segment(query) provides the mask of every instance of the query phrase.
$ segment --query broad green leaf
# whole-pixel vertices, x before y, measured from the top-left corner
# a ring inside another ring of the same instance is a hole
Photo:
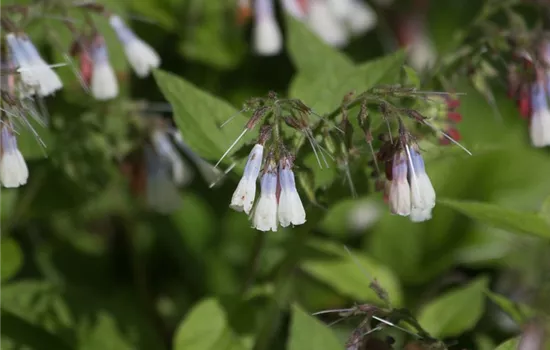
[[[457,336],[464,332],[473,328],[481,317],[485,308],[485,296],[484,292],[487,288],[488,282],[487,278],[481,277],[467,285],[462,287],[456,288],[444,294],[433,300],[423,307],[420,311],[418,319],[421,325],[433,336],[440,338]]]
[[[236,109],[226,102],[215,97],[207,92],[201,90],[192,84],[168,72],[157,70],[154,75],[161,90],[174,109],[174,119],[187,144],[201,156],[212,161],[217,161],[225,151],[236,139],[241,133],[247,120],[244,116],[238,113]],[[231,122],[220,129],[219,125],[232,116],[237,116]],[[246,141],[241,140],[241,146]]]
[[[37,325],[27,321],[27,320],[9,311],[2,308],[0,318],[1,316],[2,323],[1,332],[2,336],[12,341],[19,346],[24,345],[28,346],[33,349],[47,349],[66,350],[73,349],[73,347],[62,339],[54,334]]]
[[[301,269],[313,277],[334,289],[334,290],[359,302],[369,301],[374,302],[381,302],[370,287],[371,280],[376,279],[382,288],[386,290],[393,305],[399,307],[402,303],[402,291],[398,280],[392,272],[387,268],[366,255],[358,252],[353,252],[353,258],[348,254],[344,247],[327,241],[313,240],[308,243],[312,248],[323,253],[333,255],[335,258],[313,259],[305,259],[301,265]]]
[[[519,337],[515,338],[513,338],[506,341],[495,348],[495,350],[517,350],[517,349],[519,342]]]
[[[526,305],[519,303],[517,303],[499,294],[489,291],[485,291],[490,300],[498,306],[512,318],[517,324],[517,325],[521,325],[529,319],[534,313],[532,309]]]
[[[297,305],[292,305],[292,319],[290,327],[290,334],[287,346],[288,350],[301,350],[305,349],[328,350],[339,350],[343,349],[343,344],[341,344],[331,329],[313,317],[308,314]]]
[[[297,75],[292,82],[289,93],[291,97],[301,99],[318,113],[324,114],[336,109],[341,103],[344,96],[350,92],[361,93],[379,84],[386,83],[395,83],[399,77],[400,68],[404,61],[405,57],[404,51],[397,51],[399,52],[378,59],[366,62],[358,66],[343,66],[340,64],[334,64],[323,67],[315,74],[299,71]]]
[[[100,311],[94,319],[94,325],[90,328],[86,327],[81,330],[81,337],[80,335],[78,350],[93,350],[97,349],[112,350],[124,350],[133,348],[130,342],[126,339],[124,337],[121,331],[118,327],[115,319],[105,311]]]
[[[347,71],[353,70],[353,62],[342,53],[326,44],[303,23],[298,21],[290,16],[286,17],[287,33],[286,43],[288,51],[294,64],[299,72],[309,77],[313,77],[324,74],[331,73],[338,70]]]
[[[2,282],[9,280],[12,277],[18,272],[23,262],[23,255],[21,250],[18,244],[14,239],[8,238],[3,238],[0,242],[1,257],[0,272],[0,278]]]
[[[171,12],[170,4],[166,3],[168,1],[150,0],[131,1],[131,6],[133,11],[137,12],[147,17],[148,19],[153,21],[155,25],[161,26],[163,29],[170,30],[174,29],[177,23],[177,16],[175,12]]]
[[[550,224],[540,215],[536,213],[522,212],[516,211],[491,204],[475,202],[457,201],[444,199],[439,201],[442,204],[452,208],[472,218],[502,229],[519,233],[530,234],[550,239]]]
[[[226,314],[221,305],[215,299],[208,299],[201,302],[194,307],[178,327],[174,340],[174,349],[179,350],[191,349],[200,350],[244,350],[246,347],[229,326]]]

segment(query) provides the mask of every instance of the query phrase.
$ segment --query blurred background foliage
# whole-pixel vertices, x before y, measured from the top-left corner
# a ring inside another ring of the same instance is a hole
[[[352,317],[329,328],[319,322],[334,322],[334,317],[313,318],[307,314],[324,309],[349,307],[356,303],[381,303],[369,286],[372,276],[386,289],[393,306],[408,308],[429,333],[458,349],[492,349],[518,334],[534,310],[548,310],[549,255],[550,243],[550,153],[529,147],[527,126],[505,95],[504,79],[493,81],[492,88],[501,119],[466,77],[454,79],[451,88],[461,93],[461,141],[475,154],[470,157],[453,148],[430,147],[426,154],[428,171],[440,199],[429,222],[418,224],[389,214],[380,194],[374,193],[366,171],[359,169],[353,174],[360,196],[353,200],[335,170],[318,170],[311,161],[317,193],[329,205],[322,209],[303,198],[309,218],[303,227],[265,234],[252,230],[246,216],[229,209],[228,204],[239,177],[238,172],[230,173],[221,186],[211,190],[199,175],[181,193],[182,207],[167,216],[150,210],[141,196],[135,196],[119,165],[142,138],[139,126],[143,122],[131,100],[170,101],[177,114],[175,119],[189,145],[208,161],[216,161],[243,125],[244,117],[222,131],[210,127],[230,117],[250,97],[264,95],[270,90],[302,99],[323,114],[337,107],[346,92],[379,84],[400,82],[404,55],[384,46],[385,26],[353,40],[341,53],[321,43],[296,22],[283,26],[287,50],[277,57],[260,57],[250,54],[250,26],[236,25],[233,1],[173,0],[101,0],[109,9],[126,17],[140,37],[156,48],[162,58],[162,71],[144,80],[136,80],[129,72],[111,29],[98,23],[109,45],[111,58],[123,85],[123,96],[110,103],[95,102],[84,93],[69,69],[59,71],[65,83],[64,91],[47,102],[51,122],[48,128],[37,128],[48,148],[42,150],[30,135],[22,135],[19,142],[32,174],[26,187],[1,191],[2,220],[1,257],[2,349],[253,349],[339,349],[361,320]],[[478,16],[484,0],[442,1],[433,1],[427,18],[428,32],[441,56],[457,51],[454,38]],[[25,28],[36,44],[55,62],[68,41],[55,19],[42,18]],[[396,339],[395,348],[403,348],[408,336],[395,328],[383,331]],[[362,225],[355,221],[375,212],[375,220]],[[396,1],[395,7],[405,12],[410,3]],[[350,247],[359,264],[346,253],[344,245]],[[514,349],[513,339],[498,349]]]

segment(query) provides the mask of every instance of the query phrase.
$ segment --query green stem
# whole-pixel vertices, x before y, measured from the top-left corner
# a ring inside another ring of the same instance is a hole
[[[263,247],[265,246],[266,238],[266,233],[262,232],[257,232],[254,241],[253,245],[252,252],[249,259],[248,264],[249,269],[246,275],[241,291],[241,295],[244,297],[253,283],[255,276],[259,266],[260,260],[261,255],[263,251]]]
[[[262,323],[259,334],[253,350],[268,350],[274,333],[279,327],[284,309],[290,303],[291,293],[293,289],[294,279],[294,274],[295,270],[298,265],[303,252],[310,228],[311,227],[304,227],[292,236],[288,243],[288,251],[285,258],[282,262],[276,283],[274,296],[267,308],[263,323]]]

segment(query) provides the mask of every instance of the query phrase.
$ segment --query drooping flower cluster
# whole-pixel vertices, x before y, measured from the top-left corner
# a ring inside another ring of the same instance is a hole
[[[91,37],[79,37],[74,43],[71,50],[72,54],[79,57],[80,61],[80,72],[84,82],[90,86],[91,92],[94,97],[99,100],[107,100],[115,98],[118,94],[119,90],[116,74],[110,62],[108,54],[108,49],[103,36],[96,32]],[[130,64],[137,76],[142,78],[148,76],[153,68],[157,68],[160,64],[160,58],[153,48],[138,37],[123,21],[118,15],[109,15],[109,23],[123,46],[125,54]]]
[[[277,231],[278,225],[285,227],[304,224],[307,219],[304,208],[296,188],[295,177],[292,170],[293,160],[290,155],[284,155],[277,161],[272,153],[268,154],[264,162],[264,145],[259,142],[253,148],[248,158],[243,175],[232,197],[230,208],[250,214],[252,222],[252,227],[262,231]],[[254,207],[254,202],[256,194],[256,183],[261,170],[260,197]],[[265,164],[262,171],[262,163]]]
[[[510,65],[509,69],[508,84],[508,93],[509,97],[514,98],[518,106],[521,116],[529,120],[529,131],[531,142],[534,147],[543,147],[550,146],[550,109],[548,101],[550,97],[550,42],[544,39],[538,46],[538,51],[532,54],[522,51],[515,55],[516,61],[520,63]]]
[[[0,61],[1,67],[1,107],[0,123],[2,130],[2,159],[0,163],[1,183],[7,187],[16,187],[26,183],[28,176],[28,170],[22,155],[17,148],[16,136],[20,131],[32,133],[39,143],[44,146],[38,134],[30,122],[31,118],[42,125],[46,122],[47,113],[41,98],[52,95],[63,88],[63,83],[54,68],[67,64],[48,64],[31,40],[10,17],[3,16],[1,24],[4,35],[1,38],[5,44]],[[117,96],[119,90],[115,72],[110,63],[105,40],[97,31],[90,18],[86,25],[90,26],[91,34],[84,28],[78,30],[72,20],[62,19],[76,39],[69,51],[71,55],[80,57],[80,68],[75,70],[82,85],[88,89],[93,97],[99,100],[108,100]],[[75,8],[100,14],[107,17],[112,28],[117,35],[124,48],[128,61],[139,77],[145,77],[155,68],[160,65],[160,58],[152,48],[136,36],[126,25],[119,16],[110,13],[102,6],[92,2],[79,4],[73,4]],[[64,55],[68,63],[73,65],[69,55]],[[25,13],[31,12],[24,5]],[[6,11],[13,9],[8,6]]]
[[[445,134],[456,141],[461,141],[461,135],[458,129],[458,125],[462,120],[462,116],[459,111],[460,103],[459,99],[450,95],[446,95],[444,96],[430,96],[428,101],[422,104],[426,106],[421,109],[422,114],[429,118],[433,126],[445,132]],[[439,141],[441,145],[448,145],[451,143],[450,139],[444,136],[440,136]]]
[[[377,18],[375,13],[364,0],[281,0],[281,4],[286,13],[307,24],[311,30],[317,34],[325,42],[336,47],[341,47],[347,44],[351,35],[359,35],[372,29],[377,24]],[[283,47],[283,42],[281,30],[276,18],[275,9],[275,0],[239,0],[239,22],[250,15],[254,15],[253,40],[253,48],[258,55],[269,56],[279,54]]]
[[[408,216],[414,222],[421,222],[431,219],[431,212],[435,205],[436,199],[435,191],[426,172],[424,161],[417,146],[399,141],[396,145],[392,145],[394,154],[390,159],[386,161],[386,193],[390,209],[392,213],[402,216]]]

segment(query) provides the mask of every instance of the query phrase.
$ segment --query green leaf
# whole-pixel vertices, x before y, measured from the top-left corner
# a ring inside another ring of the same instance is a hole
[[[228,2],[211,1],[209,2],[202,2],[199,6],[195,6],[192,11],[191,15],[197,19],[198,23],[188,26],[188,30],[185,31],[183,40],[180,45],[180,52],[185,56],[194,60],[200,61],[220,69],[232,69],[238,65],[246,53],[246,44],[244,40],[244,34],[234,21],[228,21],[228,15],[232,15],[232,8],[233,4]]]
[[[420,79],[417,73],[413,68],[406,65],[403,68],[407,77],[407,79],[408,83],[417,88],[421,87],[420,86]]]
[[[81,329],[81,336],[79,340],[79,350],[93,350],[97,349],[112,350],[118,350],[133,349],[132,345],[124,337],[121,331],[119,330],[115,319],[105,311],[100,311],[95,318],[95,323],[90,330],[88,326]]]
[[[519,342],[519,337],[518,337],[507,340],[494,349],[497,350],[517,350],[517,349]]]
[[[2,320],[1,334],[19,345],[25,345],[30,347],[33,349],[45,349],[68,350],[73,348],[59,337],[36,325],[31,323],[17,315],[9,311],[2,308],[0,316]]]
[[[550,197],[548,197],[544,202],[541,208],[540,214],[547,222],[550,226]]]
[[[404,51],[399,51],[395,53],[378,59],[366,62],[358,66],[351,66],[343,65],[337,61],[332,64],[322,67],[314,74],[300,71],[294,79],[291,85],[289,93],[291,97],[301,99],[309,106],[318,113],[322,114],[327,113],[337,108],[341,104],[343,96],[352,91],[360,93],[382,83],[393,83],[398,79],[401,65],[403,64],[405,57]]]
[[[487,278],[481,277],[465,286],[454,289],[438,297],[423,307],[420,311],[418,319],[420,324],[433,336],[440,338],[457,336],[466,331],[472,329],[481,317],[485,308],[485,296],[484,292],[487,288],[488,282]]]
[[[327,241],[315,240],[310,240],[309,246],[322,253],[333,255],[335,258],[313,259],[307,259],[302,262],[301,269],[316,279],[328,285],[338,292],[353,299],[358,302],[370,301],[377,302],[381,302],[370,286],[372,279],[376,279],[381,286],[387,291],[390,300],[394,306],[400,306],[402,303],[402,294],[401,287],[398,280],[391,270],[378,263],[373,259],[361,253],[353,252],[353,258],[349,256],[344,247]]]
[[[201,156],[212,161],[217,161],[225,151],[243,131],[247,119],[229,104],[202,90],[181,78],[167,72],[158,70],[153,74],[162,92],[173,108],[175,121],[184,139],[191,148]],[[219,125],[232,116],[236,116],[232,122],[220,129]],[[241,146],[247,140],[246,136],[241,142]],[[250,137],[252,133],[247,136]]]
[[[2,238],[0,244],[1,255],[0,274],[0,280],[3,282],[8,280],[14,276],[19,270],[23,262],[23,255],[21,250],[17,242],[10,238]]]
[[[286,39],[286,43],[288,51],[293,62],[299,72],[308,76],[313,77],[330,72],[338,70],[353,70],[353,62],[342,53],[326,44],[303,23],[287,15],[286,20],[288,37]]]
[[[529,319],[534,313],[532,309],[528,306],[520,303],[517,303],[499,294],[489,291],[485,292],[492,302],[493,302],[497,305],[513,319],[517,324],[517,325],[521,325]]]
[[[308,314],[297,305],[292,305],[292,321],[290,327],[290,335],[288,341],[288,350],[301,350],[305,349],[328,350],[341,350],[343,346],[331,330],[327,326]]]
[[[10,189],[2,188],[0,195],[0,219],[4,228],[9,227],[9,221],[13,216],[11,215],[16,206],[19,193],[20,193],[19,189]]]
[[[174,349],[179,350],[191,349],[198,350],[237,350],[246,349],[246,347],[229,326],[225,312],[216,299],[208,299],[201,302],[194,307],[178,327],[174,340]]]
[[[472,202],[449,200],[445,199],[438,202],[452,208],[472,218],[502,229],[514,232],[530,234],[546,238],[550,238],[550,224],[540,215],[536,213],[522,212],[512,210],[491,204]]]

